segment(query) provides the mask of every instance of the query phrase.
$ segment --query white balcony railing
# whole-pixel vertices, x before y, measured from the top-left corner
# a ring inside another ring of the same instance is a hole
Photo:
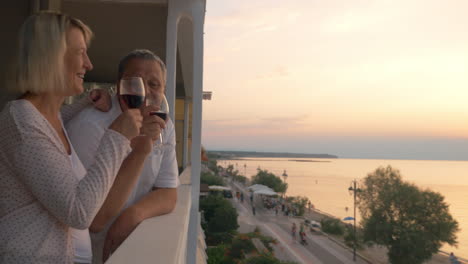
[[[139,263],[140,264],[149,263],[182,264],[186,263],[187,238],[191,204],[191,185],[190,181],[191,175],[191,170],[188,166],[180,176],[180,180],[181,184],[178,188],[178,197],[176,206],[173,212],[169,214],[148,219],[141,223],[110,258],[106,263],[117,264]],[[197,263],[206,263],[205,247],[204,243],[203,234],[200,227],[198,246]]]

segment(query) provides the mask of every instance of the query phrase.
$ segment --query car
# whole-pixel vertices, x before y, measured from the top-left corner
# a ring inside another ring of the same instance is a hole
[[[223,196],[226,198],[232,198],[233,196],[231,191],[229,190],[223,190]]]
[[[312,230],[312,228],[317,229],[321,229],[321,224],[318,222],[314,220],[311,220],[308,219],[304,220],[305,225],[311,228]]]

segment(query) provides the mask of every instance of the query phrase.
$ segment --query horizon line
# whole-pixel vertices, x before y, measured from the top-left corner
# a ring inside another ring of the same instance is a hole
[[[287,154],[313,155],[326,155],[333,156],[337,157],[332,159],[358,159],[381,160],[402,160],[425,161],[449,161],[464,162],[468,161],[468,159],[462,160],[464,159],[446,159],[442,158],[438,159],[412,158],[397,157],[399,158],[371,157],[364,157],[340,156],[335,154],[321,153],[313,153],[293,152],[289,152],[279,151],[281,152],[273,151],[268,151],[246,150],[232,150],[210,149],[206,149],[208,153],[209,152],[221,151],[222,152],[247,152],[264,153]],[[286,158],[291,158],[289,157],[283,157]],[[276,158],[280,158],[282,157],[278,157]]]

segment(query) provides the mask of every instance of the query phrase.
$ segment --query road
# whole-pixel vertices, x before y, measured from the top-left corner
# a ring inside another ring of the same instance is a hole
[[[256,211],[255,216],[253,214],[248,191],[236,183],[230,183],[234,191],[240,190],[244,192],[244,202],[242,203],[237,199],[233,197],[232,202],[239,214],[238,220],[240,227],[239,232],[251,232],[256,226],[260,228],[261,232],[274,238],[279,242],[274,248],[274,253],[277,258],[283,260],[295,261],[299,263],[328,264],[369,264],[358,257],[356,262],[353,261],[352,253],[338,244],[332,241],[323,235],[307,232],[307,238],[308,245],[304,246],[299,243],[298,240],[293,240],[290,233],[292,223],[295,222],[298,227],[301,219],[285,216],[280,213],[276,216],[274,211],[264,209],[259,199],[254,200]]]

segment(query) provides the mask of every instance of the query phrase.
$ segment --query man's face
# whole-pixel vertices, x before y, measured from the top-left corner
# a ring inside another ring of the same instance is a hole
[[[157,62],[153,60],[149,60],[134,58],[129,61],[123,74],[122,78],[129,77],[141,77],[144,83],[146,96],[146,101],[149,101],[160,103],[161,99],[164,94],[164,89],[165,85],[162,70],[160,66]]]

